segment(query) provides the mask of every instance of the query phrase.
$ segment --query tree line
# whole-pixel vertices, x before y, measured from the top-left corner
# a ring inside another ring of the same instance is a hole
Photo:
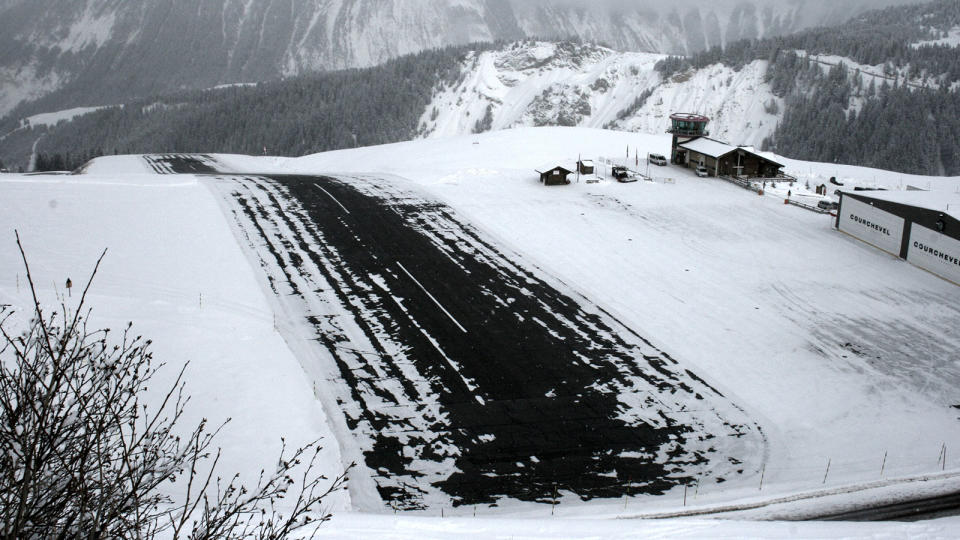
[[[53,128],[34,128],[27,136],[35,139],[38,131],[47,130],[35,162],[37,170],[72,170],[98,155],[167,152],[208,152],[296,156],[338,149],[389,143],[415,138],[422,115],[438,87],[455,85],[462,74],[462,65],[466,56],[501,44],[473,44],[427,51],[395,59],[376,67],[305,75],[279,81],[201,91],[190,91],[138,101],[88,114]]]
[[[784,114],[772,137],[764,141],[763,148],[797,159],[845,163],[925,175],[960,175],[960,94],[954,89],[960,80],[960,55],[957,48],[942,44],[919,44],[924,41],[935,41],[960,24],[960,4],[953,0],[942,0],[926,4],[891,8],[867,14],[842,27],[814,29],[790,36],[742,41],[704,51],[689,58],[671,57],[657,63],[657,68],[665,78],[721,62],[738,70],[756,60],[768,60],[765,78],[774,94],[785,100]],[[828,68],[810,57],[817,55],[839,55],[861,64],[883,67],[879,77],[868,76],[841,63]]]

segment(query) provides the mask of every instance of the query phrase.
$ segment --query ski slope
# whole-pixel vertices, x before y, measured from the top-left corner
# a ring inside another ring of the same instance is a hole
[[[698,179],[682,168],[650,167],[654,182],[619,184],[605,180],[548,188],[539,184],[532,170],[545,162],[608,158],[669,152],[669,137],[577,128],[520,128],[489,133],[325,153],[296,159],[238,156],[215,156],[230,171],[289,174],[373,173],[398,176],[397,185],[442,200],[494,242],[520,254],[528,267],[577,291],[647,337],[734,402],[762,428],[767,440],[760,469],[720,482],[706,473],[686,494],[679,486],[664,495],[584,502],[560,492],[557,505],[503,501],[496,507],[431,508],[412,515],[351,513],[349,509],[372,508],[370,490],[353,491],[332,502],[337,518],[321,532],[331,538],[572,537],[773,537],[799,533],[807,537],[955,536],[956,519],[916,524],[794,524],[671,520],[656,522],[614,519],[733,507],[732,519],[781,517],[956,485],[960,455],[950,450],[944,463],[937,459],[942,446],[959,448],[960,367],[954,354],[960,341],[957,287],[833,230],[830,219],[712,179]],[[284,316],[237,236],[219,194],[205,176],[152,174],[141,156],[98,158],[79,176],[0,175],[0,232],[9,239],[0,256],[0,303],[29,306],[11,232],[16,227],[25,241],[45,301],[51,302],[66,276],[78,283],[104,246],[111,249],[90,298],[98,323],[118,328],[128,320],[154,341],[156,356],[173,365],[188,359],[194,418],[234,418],[220,440],[229,458],[223,468],[251,475],[276,454],[280,435],[297,443],[325,437],[324,465],[333,475],[342,468],[343,427],[335,407],[320,407],[325,386],[304,373],[302,345],[289,342],[291,318]],[[912,176],[860,168],[786,160],[788,171],[814,184],[835,175],[851,185],[918,186],[955,191],[960,180]]]

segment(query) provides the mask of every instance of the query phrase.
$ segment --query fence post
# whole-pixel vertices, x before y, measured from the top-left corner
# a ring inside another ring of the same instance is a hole
[[[825,473],[824,478],[822,483],[825,484],[829,473],[830,467],[832,460],[831,458],[828,458],[828,462]]]
[[[887,459],[887,451],[885,451],[883,459],[880,474],[881,479],[883,476],[884,471],[885,467],[885,463]]]
[[[760,481],[759,491],[762,491],[762,489],[765,473],[765,465],[764,463],[761,474]]]

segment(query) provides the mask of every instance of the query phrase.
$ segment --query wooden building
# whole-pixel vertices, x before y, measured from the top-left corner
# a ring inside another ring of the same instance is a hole
[[[671,162],[678,165],[683,165],[689,168],[696,168],[701,165],[705,167],[709,176],[723,176],[743,178],[774,178],[782,176],[783,165],[743,147],[733,146],[708,137],[709,133],[707,126],[710,120],[705,116],[688,113],[675,113],[670,116],[672,126],[666,131],[673,135],[672,141]]]
[[[540,176],[540,182],[547,186],[554,185],[563,185],[570,184],[568,176],[574,172],[562,166],[553,166],[555,167],[548,168],[542,167],[536,171]]]
[[[710,176],[724,176],[740,178],[775,178],[782,175],[782,169],[784,165],[754,152],[746,148],[734,146],[706,137],[701,137],[679,144],[674,150],[675,160],[691,169],[703,164]]]
[[[594,174],[595,170],[594,162],[591,160],[581,160],[577,162],[577,166],[580,174]]]

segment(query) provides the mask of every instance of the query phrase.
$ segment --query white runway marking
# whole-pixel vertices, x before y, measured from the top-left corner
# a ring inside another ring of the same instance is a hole
[[[322,187],[316,183],[313,184],[322,191],[335,202],[348,214],[350,214],[349,210],[341,203],[335,197]]]
[[[407,274],[431,299],[454,323],[463,333],[469,333],[442,305],[403,265],[398,261],[397,264],[403,272]]]

